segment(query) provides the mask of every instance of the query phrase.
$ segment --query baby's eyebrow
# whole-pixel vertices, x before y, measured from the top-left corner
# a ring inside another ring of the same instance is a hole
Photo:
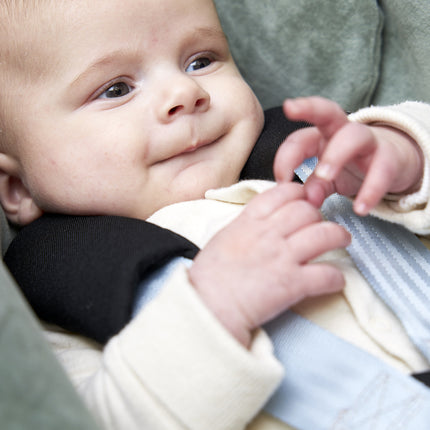
[[[225,34],[220,28],[214,27],[200,27],[192,31],[189,37],[190,40],[203,38],[208,39],[206,38],[218,39],[222,41],[227,41],[226,35]]]
[[[81,73],[71,82],[70,87],[79,86],[80,82],[84,81],[90,77],[95,72],[99,73],[101,70],[110,68],[117,64],[135,60],[139,56],[138,51],[134,52],[129,52],[122,50],[118,50],[116,51],[111,51],[106,55],[99,58],[92,63]]]
[[[228,47],[228,43],[227,38],[224,32],[218,27],[199,27],[194,29],[183,39],[182,44],[183,47],[197,43],[204,43],[211,42],[219,43]]]
[[[104,69],[108,69],[118,64],[135,61],[141,54],[138,49],[134,50],[121,49],[109,52],[109,53],[99,58],[92,63],[70,83],[70,88],[77,86],[82,82],[89,78],[94,73],[99,73]],[[182,42],[183,45],[191,44],[196,41],[212,39],[227,44],[227,39],[224,33],[220,28],[214,27],[199,27],[190,32],[189,34]]]

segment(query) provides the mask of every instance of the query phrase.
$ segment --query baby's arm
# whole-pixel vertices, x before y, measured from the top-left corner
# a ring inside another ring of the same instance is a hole
[[[309,262],[327,251],[347,246],[350,239],[349,234],[337,224],[322,221],[319,211],[305,199],[304,187],[295,183],[283,183],[254,198],[234,221],[216,235],[197,255],[192,266],[189,270],[189,278],[205,304],[236,339],[248,348],[254,330],[304,298],[328,293],[340,290],[345,283],[340,270],[328,264]]]
[[[186,268],[182,266],[177,268],[156,297],[117,335],[110,340],[104,349],[83,337],[52,331],[48,334],[50,342],[55,348],[59,359],[67,369],[79,391],[95,414],[99,416],[104,428],[113,430],[164,429],[216,430],[241,429],[258,413],[273,392],[282,377],[282,368],[273,356],[270,340],[261,331],[256,335],[250,350],[246,350],[227,333],[203,304],[188,280]]]
[[[357,214],[365,215],[378,204],[387,193],[409,193],[418,190],[423,174],[423,153],[411,137],[399,129],[376,123],[371,126],[350,121],[347,116],[336,103],[317,97],[296,100],[287,100],[284,105],[284,111],[290,119],[308,121],[316,127],[298,131],[287,138],[278,153],[275,162],[275,174],[278,180],[288,180],[292,174],[292,170],[306,158],[313,156],[319,157],[319,163],[315,171],[306,184],[307,198],[318,207],[326,197],[334,192],[349,196],[355,196],[354,209]]]
[[[205,283],[190,284],[191,272],[181,266],[168,278],[159,295],[131,320],[129,324],[102,349],[84,339],[61,333],[50,333],[50,339],[58,355],[93,411],[101,417],[106,428],[117,429],[151,428],[230,429],[242,429],[261,409],[282,378],[282,368],[274,357],[270,341],[261,330],[254,330],[260,319],[265,320],[306,295],[342,288],[343,278],[329,266],[306,264],[319,251],[308,248],[306,240],[311,236],[324,250],[334,246],[345,246],[349,237],[339,226],[321,221],[317,209],[304,200],[303,186],[296,184],[283,184],[255,197],[239,216],[216,235],[201,251],[195,261],[196,277],[211,276]],[[273,256],[279,246],[285,259],[277,261]],[[227,330],[239,339],[243,335],[248,348],[244,348]],[[224,319],[222,303],[233,319]],[[323,277],[326,270],[328,280],[313,279],[319,272]],[[246,317],[258,311],[255,321],[249,322]],[[301,289],[302,276],[307,278],[309,285]],[[290,279],[276,286],[277,277]],[[267,279],[262,279],[262,272],[270,267]],[[236,215],[236,205],[227,205],[235,210],[226,214]],[[180,217],[175,209],[173,224]],[[295,246],[301,250],[301,256],[295,254]],[[331,245],[323,243],[327,234]],[[215,215],[216,221],[224,212]],[[262,285],[255,285],[260,278]]]

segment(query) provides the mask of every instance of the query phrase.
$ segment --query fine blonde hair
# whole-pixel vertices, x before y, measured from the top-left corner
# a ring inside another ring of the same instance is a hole
[[[13,119],[16,114],[10,111],[10,100],[19,92],[25,92],[26,85],[30,85],[38,79],[43,79],[43,75],[46,70],[43,57],[33,41],[38,40],[43,42],[38,45],[47,45],[47,41],[39,38],[45,33],[49,34],[44,30],[49,26],[51,14],[57,13],[61,4],[68,3],[73,3],[73,0],[0,0],[0,122],[0,151],[4,152],[11,148],[14,140],[14,132]]]

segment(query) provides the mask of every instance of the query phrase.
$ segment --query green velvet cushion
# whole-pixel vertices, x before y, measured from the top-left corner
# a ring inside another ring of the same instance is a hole
[[[409,99],[430,102],[430,5],[428,1],[408,0],[252,0],[233,1],[229,0],[215,0],[223,27],[230,41],[232,53],[242,73],[256,93],[265,108],[281,104],[284,98],[318,94],[328,97],[338,102],[347,110],[351,111],[370,104],[391,104]]]
[[[4,265],[0,262],[0,428],[10,430],[90,430],[98,428],[89,413],[84,406],[43,336],[39,325],[9,275]]]
[[[426,0],[379,0],[384,16],[383,48],[380,69],[379,81],[374,96],[371,101],[374,104],[391,104],[400,102],[406,99],[430,103],[430,2]]]
[[[265,108],[278,105],[287,97],[293,97],[318,94],[334,99],[347,109],[352,110],[369,102],[378,79],[382,22],[381,12],[374,0],[245,0],[241,1],[223,0],[215,0],[221,22],[230,42],[232,53],[242,73],[256,93]]]

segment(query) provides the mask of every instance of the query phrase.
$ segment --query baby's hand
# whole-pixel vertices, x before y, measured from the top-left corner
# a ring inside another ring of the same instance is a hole
[[[407,135],[395,129],[382,126],[370,126],[351,122],[341,108],[334,102],[318,97],[311,97],[293,100],[287,100],[284,104],[284,112],[292,120],[303,120],[312,124],[316,127],[302,129],[290,135],[283,144],[277,154],[274,165],[275,175],[278,181],[290,180],[294,171],[307,157],[318,156],[319,163],[314,173],[308,180],[305,187],[308,200],[319,207],[327,196],[334,192],[349,196],[355,196],[354,209],[357,214],[366,215],[388,193],[405,193],[417,190],[422,179],[423,165],[423,155],[417,144]]]
[[[304,199],[305,195],[303,186],[296,183],[283,183],[256,197],[251,201],[238,218],[218,233],[196,257],[189,271],[189,278],[208,307],[228,330],[244,345],[248,346],[254,329],[273,318],[305,297],[320,295],[340,290],[344,285],[343,275],[337,268],[329,264],[309,262],[326,251],[347,246],[350,240],[349,234],[341,227],[334,223],[322,221],[319,211]]]

